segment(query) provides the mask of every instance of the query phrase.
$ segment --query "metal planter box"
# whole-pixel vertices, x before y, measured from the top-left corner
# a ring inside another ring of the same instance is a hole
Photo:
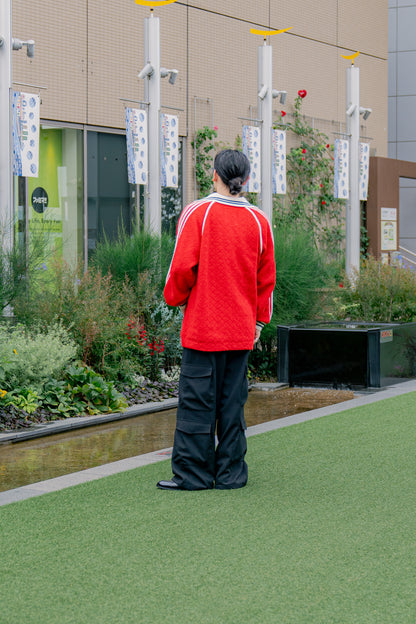
[[[359,322],[321,323],[308,323],[286,326],[278,325],[278,381],[295,386],[318,386],[339,388],[380,387],[407,380],[416,375],[416,323],[392,324],[363,323]]]

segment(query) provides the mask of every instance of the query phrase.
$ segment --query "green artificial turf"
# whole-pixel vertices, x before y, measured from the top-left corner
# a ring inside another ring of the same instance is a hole
[[[416,512],[415,394],[410,394],[249,438],[249,483],[245,489],[229,491],[175,492],[156,490],[156,480],[171,477],[169,462],[160,463],[0,508],[0,624],[9,624],[255,624],[413,624],[416,620]]]

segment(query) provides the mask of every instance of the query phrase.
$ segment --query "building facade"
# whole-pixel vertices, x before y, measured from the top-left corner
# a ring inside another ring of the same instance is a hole
[[[412,0],[389,0],[388,75],[388,157],[398,160],[416,162],[416,44],[414,36],[416,25],[416,2]],[[400,214],[399,233],[399,250],[408,263],[412,266],[416,266],[416,179],[402,176],[399,182],[399,210]]]
[[[285,107],[276,101],[276,120],[283,108],[289,116],[299,88],[307,91],[302,111],[333,140],[345,130],[345,72],[349,62],[340,57],[358,50],[361,81],[360,102],[374,111],[361,130],[370,142],[372,155],[387,156],[387,56],[388,0],[323,0],[319,3],[309,0],[259,0],[255,3],[237,0],[181,0],[154,10],[161,21],[161,65],[179,70],[175,86],[162,79],[162,111],[178,114],[181,146],[180,184],[178,190],[164,190],[162,196],[165,219],[164,227],[168,228],[182,206],[196,196],[192,141],[196,131],[204,126],[218,126],[218,142],[233,146],[247,120],[256,118],[257,98],[257,49],[263,42],[262,38],[250,33],[250,28],[265,29],[294,28],[269,40],[273,48],[274,88],[288,92]],[[85,263],[102,236],[115,236],[120,226],[131,232],[138,213],[142,210],[145,187],[129,185],[127,178],[125,131],[125,107],[144,100],[144,85],[137,75],[145,63],[143,48],[143,23],[150,10],[129,0],[69,0],[65,2],[13,0],[13,36],[36,41],[34,58],[27,58],[23,52],[13,52],[13,89],[41,94],[40,178],[14,179],[14,200],[20,235],[26,239],[33,228],[47,225],[56,248],[62,247],[63,257],[69,261],[82,257]],[[33,208],[32,194],[40,186],[48,192],[48,209],[41,214]]]

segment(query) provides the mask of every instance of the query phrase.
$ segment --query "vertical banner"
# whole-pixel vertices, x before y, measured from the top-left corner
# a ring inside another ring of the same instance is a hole
[[[368,195],[369,167],[369,155],[370,153],[369,144],[365,143],[360,143],[360,171],[359,190],[360,200],[367,200]]]
[[[246,155],[250,162],[250,176],[247,184],[243,187],[243,191],[256,193],[260,192],[261,174],[261,140],[260,129],[255,126],[247,126],[243,126],[243,153]]]
[[[148,180],[148,141],[147,118],[147,111],[139,109],[125,108],[126,127],[127,159],[128,171],[128,179],[129,183],[134,184],[146,185]]]
[[[286,194],[286,131],[275,129],[272,136],[272,192],[275,194]]]
[[[160,142],[161,146],[161,187],[178,188],[178,172],[179,150],[178,121],[178,117],[173,115],[161,114]]]
[[[340,199],[347,199],[349,196],[349,141],[341,139],[336,139],[334,143],[334,197]]]
[[[13,147],[13,174],[25,177],[38,177],[39,171],[39,140],[40,126],[39,122],[40,112],[40,96],[21,92],[13,92],[12,99],[12,125]]]

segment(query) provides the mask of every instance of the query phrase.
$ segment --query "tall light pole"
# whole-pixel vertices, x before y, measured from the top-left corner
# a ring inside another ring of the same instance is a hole
[[[254,29],[249,30],[253,34],[261,35],[265,38],[263,45],[258,47],[258,105],[257,116],[261,126],[261,207],[271,222],[272,218],[273,199],[272,190],[272,141],[273,119],[272,120],[273,99],[279,95],[283,104],[286,97],[286,92],[272,89],[273,77],[272,47],[267,44],[267,36],[278,34],[290,30],[292,27],[286,29],[266,31]]]
[[[11,62],[12,46],[11,13],[11,0],[1,0],[0,5],[0,126],[0,226],[3,237],[2,243],[4,252],[12,250],[13,240],[12,182],[11,159],[10,104],[10,96],[12,84],[12,73]]]
[[[361,217],[359,188],[360,176],[360,114],[363,114],[366,120],[372,110],[360,107],[360,79],[359,68],[354,65],[354,60],[358,57],[359,51],[351,55],[342,57],[352,61],[346,72],[346,132],[349,139],[349,197],[346,208],[346,272],[351,281],[354,281],[354,276],[359,272],[360,262],[360,247]]]
[[[178,70],[169,70],[160,67],[160,19],[153,14],[153,7],[174,3],[178,0],[135,0],[136,4],[150,7],[151,12],[150,17],[144,18],[144,57],[145,65],[137,76],[144,80],[144,95],[148,113],[148,167],[149,165],[147,192],[145,196],[145,225],[148,230],[159,235],[161,234],[161,198],[160,175],[160,146],[161,78],[170,75],[169,82],[174,84]]]

